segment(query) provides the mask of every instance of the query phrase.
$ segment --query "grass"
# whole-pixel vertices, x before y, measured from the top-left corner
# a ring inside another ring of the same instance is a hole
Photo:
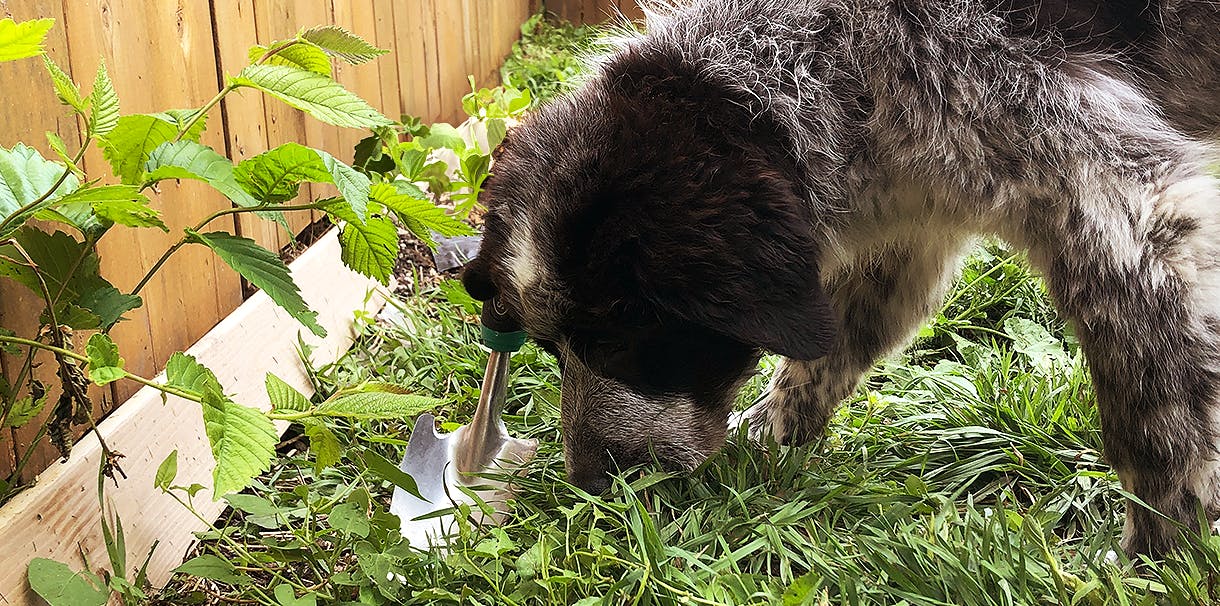
[[[370,451],[395,462],[401,455],[406,423],[340,426],[345,462],[317,473],[309,456],[289,452],[253,493],[272,507],[247,504],[224,525],[225,537],[242,542],[253,557],[244,559],[215,534],[203,547],[242,568],[269,561],[301,588],[319,588],[318,603],[597,604],[1211,604],[1220,598],[1220,539],[1209,537],[1162,562],[1106,562],[1106,553],[1118,550],[1124,494],[1103,459],[1089,379],[1079,354],[1021,259],[994,245],[976,251],[948,304],[906,353],[885,362],[838,412],[824,441],[807,447],[755,446],[736,435],[722,451],[689,476],[630,469],[604,497],[585,494],[564,481],[558,422],[559,375],[554,360],[531,345],[515,356],[506,420],[513,435],[539,438],[542,448],[519,482],[511,517],[501,528],[464,523],[444,554],[414,551],[393,534],[398,523],[385,512],[392,486],[363,463]],[[366,323],[358,348],[316,376],[321,389],[368,379],[393,381],[449,403],[439,416],[448,423],[465,423],[473,410],[486,353],[477,345],[475,316],[434,290],[401,302],[394,323]],[[774,361],[768,360],[740,398],[743,406],[759,394]],[[208,590],[229,600],[245,595],[242,585],[218,585]],[[185,587],[170,603],[210,599]],[[255,583],[275,584],[275,577],[252,573]],[[343,520],[335,525],[333,509],[344,504]],[[353,508],[360,523],[351,533]]]

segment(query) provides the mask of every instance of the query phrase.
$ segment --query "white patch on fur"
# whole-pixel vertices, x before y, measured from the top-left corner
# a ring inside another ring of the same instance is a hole
[[[508,243],[507,267],[511,281],[521,295],[540,282],[544,268],[535,241],[533,230],[529,224],[522,222],[516,226]]]

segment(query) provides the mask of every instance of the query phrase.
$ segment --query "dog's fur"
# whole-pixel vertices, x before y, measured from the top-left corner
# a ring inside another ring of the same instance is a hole
[[[819,438],[833,409],[878,358],[900,346],[941,301],[965,243],[978,234],[996,234],[1027,249],[1080,337],[1093,373],[1108,458],[1129,491],[1171,518],[1193,527],[1200,502],[1212,520],[1220,516],[1220,196],[1207,170],[1209,141],[1220,125],[1220,7],[1202,0],[693,0],[681,5],[651,6],[645,35],[627,37],[579,91],[541,110],[510,134],[497,159],[484,201],[490,207],[483,250],[463,276],[469,292],[482,300],[499,297],[533,335],[562,358],[564,446],[570,480],[593,491],[606,486],[606,470],[655,458],[678,469],[694,466],[722,445],[733,395],[765,350],[785,356],[766,399],[746,412],[752,427],[793,444]],[[1142,507],[1131,506],[1124,541],[1129,552],[1158,554],[1175,545],[1176,528]]]

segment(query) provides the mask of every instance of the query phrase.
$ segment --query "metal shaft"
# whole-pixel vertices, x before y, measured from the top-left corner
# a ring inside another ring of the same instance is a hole
[[[455,450],[455,466],[460,473],[472,473],[484,470],[493,463],[500,448],[509,437],[501,416],[507,395],[508,372],[511,353],[492,351],[489,356],[478,405],[471,421],[464,429],[458,446]]]

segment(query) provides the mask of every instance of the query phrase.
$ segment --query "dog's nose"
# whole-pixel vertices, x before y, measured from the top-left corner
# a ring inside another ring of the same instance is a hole
[[[569,481],[574,485],[592,495],[599,495],[605,492],[610,488],[611,482],[611,476],[606,471],[598,471],[591,473],[569,474]]]

